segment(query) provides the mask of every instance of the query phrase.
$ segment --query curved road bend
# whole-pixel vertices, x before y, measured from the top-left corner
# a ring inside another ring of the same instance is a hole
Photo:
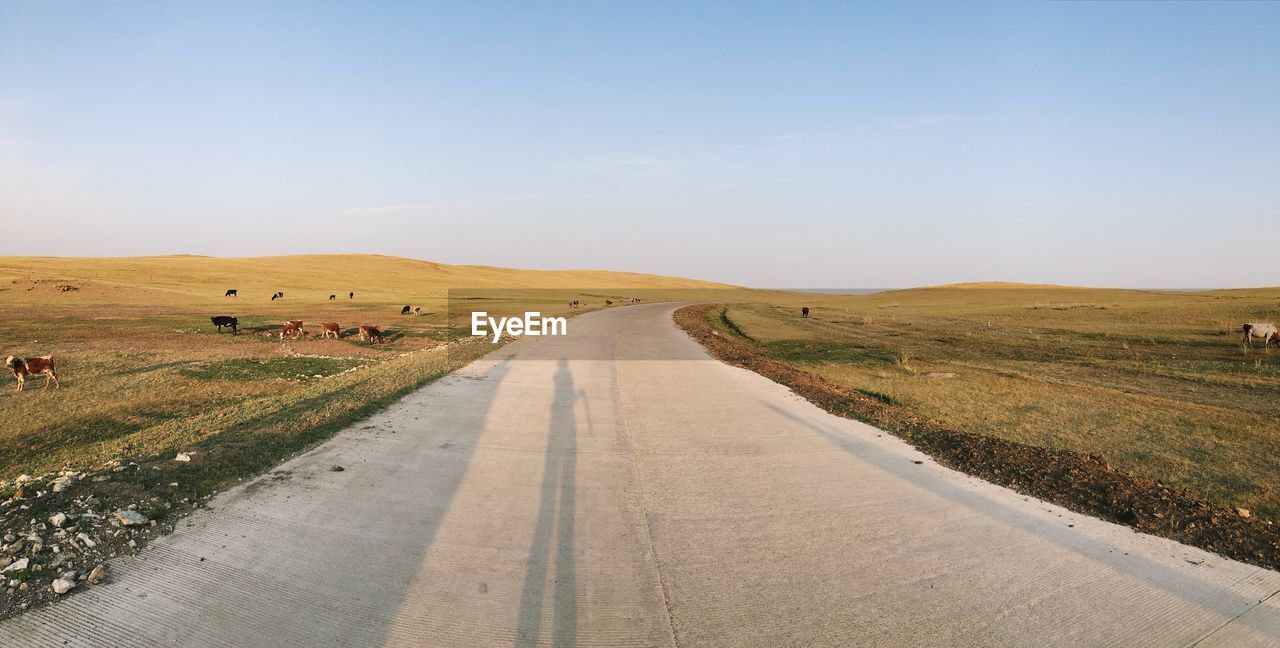
[[[1280,644],[1280,575],[1069,512],[939,467],[900,441],[863,424],[830,416],[763,377],[713,361],[672,324],[670,305],[641,305],[574,318],[569,338],[526,339],[427,387],[257,481],[223,494],[141,554],[112,562],[113,582],[0,624],[0,646],[670,646],[964,645],[985,646],[1258,646]]]

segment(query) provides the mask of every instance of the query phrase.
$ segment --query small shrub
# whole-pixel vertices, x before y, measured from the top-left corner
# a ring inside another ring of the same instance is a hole
[[[890,405],[898,406],[901,403],[891,395],[873,390],[857,388],[856,391],[864,395]]]
[[[915,371],[911,364],[911,356],[909,352],[905,350],[900,350],[895,359],[895,364],[899,367],[911,373],[915,373]]]
[[[170,513],[170,506],[166,503],[159,503],[145,510],[144,513],[149,519],[159,522],[165,521],[168,517]]]

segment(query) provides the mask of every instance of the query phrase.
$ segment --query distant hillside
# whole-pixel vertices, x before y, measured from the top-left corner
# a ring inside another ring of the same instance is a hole
[[[925,286],[918,289],[1089,289],[1081,287],[1052,284],[1045,284],[999,281],[983,281],[981,282],[967,282]]]
[[[725,284],[647,274],[590,270],[526,270],[473,265],[451,265],[384,255],[295,255],[270,257],[226,258],[177,255],[156,257],[86,258],[62,257],[0,257],[0,301],[60,292],[85,300],[96,299],[123,301],[221,299],[225,289],[238,289],[242,298],[268,298],[276,290],[292,291],[291,298],[319,298],[352,292],[369,299],[400,299],[407,295],[425,298],[443,298],[449,289],[471,288],[606,289],[631,290],[652,289],[711,289],[732,288]]]

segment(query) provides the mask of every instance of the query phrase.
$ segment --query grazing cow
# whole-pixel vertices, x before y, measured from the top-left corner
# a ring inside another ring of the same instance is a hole
[[[224,296],[227,297],[231,297],[238,296],[238,291],[235,289],[231,289],[227,290]]]
[[[362,326],[364,325],[358,327],[359,337],[361,341],[369,341],[373,343],[382,343],[384,340],[381,332],[377,326]]]
[[[629,301],[631,302],[629,303],[638,303],[642,300],[636,297],[631,297]]]
[[[210,318],[212,322],[217,328],[219,333],[223,327],[230,327],[234,335],[237,334],[238,321],[236,317],[228,316],[214,316]]]
[[[282,293],[278,292],[277,292],[272,295],[271,300],[274,301],[278,299],[282,298]]]
[[[349,292],[349,299],[353,299],[354,297],[354,292]]]
[[[802,317],[804,318],[808,318],[810,313],[810,308],[806,306],[807,307],[802,307]]]
[[[605,306],[609,306],[613,305],[613,301],[611,300],[606,299],[605,302]]]
[[[291,320],[282,323],[282,327],[279,335],[280,339],[284,339],[286,336],[295,337],[300,337],[306,333],[303,327],[303,321],[299,320]]]
[[[1251,322],[1243,325],[1244,338],[1248,348],[1252,348],[1252,338],[1256,337],[1263,339],[1264,350],[1269,347],[1274,338],[1277,342],[1277,346],[1280,346],[1280,337],[1276,336],[1278,330],[1274,324],[1268,323]]]
[[[406,305],[402,308],[401,313],[402,315],[407,314],[409,314],[412,310],[410,305]]]
[[[341,338],[339,323],[328,322],[326,323],[321,323],[322,333],[322,339],[327,339],[331,333],[336,340]]]
[[[329,300],[335,300],[336,298],[336,294],[332,294],[329,296]]]
[[[47,378],[43,389],[48,387],[51,379],[56,388],[60,389],[60,384],[55,372],[54,359],[50,354],[42,357],[23,359],[9,356],[6,361],[5,366],[13,370],[18,382],[18,391],[22,391],[25,386],[25,380],[28,375],[43,375]]]
[[[412,311],[413,315],[419,315],[421,312],[421,308],[419,307],[414,307]]]

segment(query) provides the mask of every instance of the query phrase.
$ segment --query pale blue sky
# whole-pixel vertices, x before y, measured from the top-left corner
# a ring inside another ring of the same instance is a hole
[[[1280,284],[1280,3],[619,3],[545,4],[291,3],[0,3],[0,254],[113,255],[192,253],[231,256],[311,252],[376,252],[451,262],[543,268],[604,268],[692,276],[762,286],[901,286],[985,279],[1124,286],[1206,287]]]

